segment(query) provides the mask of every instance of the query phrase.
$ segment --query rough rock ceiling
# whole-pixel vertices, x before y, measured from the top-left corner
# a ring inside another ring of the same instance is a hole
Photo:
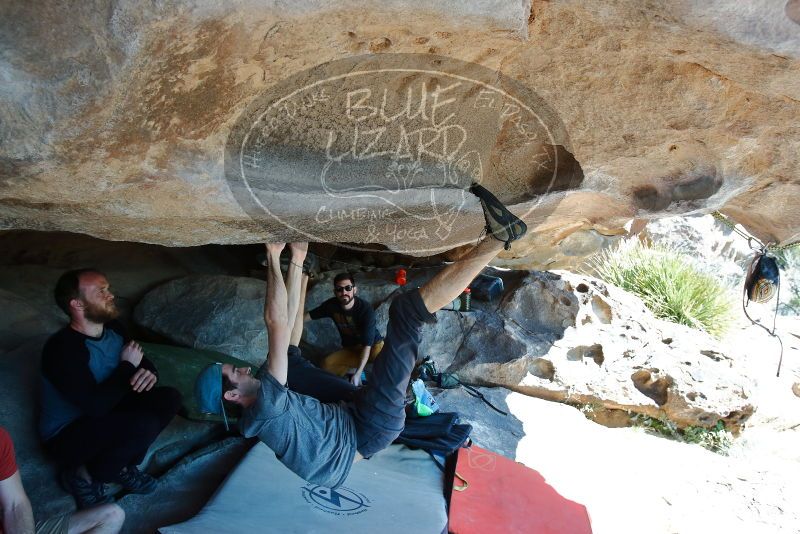
[[[629,220],[722,210],[764,240],[787,243],[800,239],[800,180],[797,175],[800,134],[800,38],[790,32],[799,9],[791,1],[781,10],[761,0],[744,9],[732,1],[701,2],[581,1],[515,1],[428,2],[407,0],[361,3],[335,0],[299,3],[182,1],[146,3],[102,1],[71,4],[10,0],[0,10],[0,227],[77,231],[104,238],[181,246],[208,243],[249,243],[271,238],[292,239],[309,232],[319,240],[361,243],[378,241],[391,248],[415,252],[406,234],[373,236],[362,219],[348,217],[319,220],[304,216],[290,225],[252,218],[226,179],[226,143],[243,115],[259,97],[283,81],[323,63],[372,54],[440,55],[500,73],[498,84],[510,83],[530,89],[554,114],[565,135],[537,146],[569,166],[568,179],[560,187],[523,198],[514,193],[530,176],[505,116],[492,129],[483,166],[486,182],[524,214],[533,232],[507,259],[529,256],[544,264],[571,247],[583,250],[607,236],[623,234]],[[444,249],[470,240],[480,232],[481,218],[476,203],[468,198],[460,218],[440,244]],[[401,229],[436,231],[426,220],[431,205],[411,193],[394,201],[406,213],[396,216]],[[319,199],[301,185],[275,202],[285,213],[318,213]],[[301,175],[305,158],[289,151],[282,164]],[[323,153],[322,138],[299,154]],[[327,119],[323,114],[315,125],[324,132]],[[445,194],[443,204],[451,209],[456,201]],[[467,169],[455,188],[470,180]],[[420,159],[423,169],[439,161]],[[358,202],[343,200],[341,206],[353,208]]]

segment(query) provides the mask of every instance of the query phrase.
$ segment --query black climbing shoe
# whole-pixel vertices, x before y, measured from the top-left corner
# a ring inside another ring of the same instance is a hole
[[[147,494],[151,493],[156,489],[157,483],[156,479],[149,475],[140,471],[136,466],[129,466],[120,472],[115,481],[121,485],[125,490],[131,493],[142,494]]]
[[[486,231],[495,238],[505,243],[505,249],[508,250],[512,242],[522,237],[526,233],[527,228],[526,224],[509,211],[493,194],[483,187],[477,184],[473,184],[470,188],[470,192],[479,198],[484,214],[486,222]]]
[[[74,497],[78,509],[85,509],[100,505],[114,503],[114,496],[106,493],[106,485],[99,482],[90,482],[81,477],[73,470],[66,470],[61,473],[61,483],[64,489]]]

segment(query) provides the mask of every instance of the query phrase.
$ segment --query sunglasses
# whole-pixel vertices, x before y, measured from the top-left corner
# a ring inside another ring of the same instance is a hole
[[[353,285],[346,285],[344,286],[335,286],[334,290],[335,290],[336,293],[347,292],[351,291],[354,287]]]

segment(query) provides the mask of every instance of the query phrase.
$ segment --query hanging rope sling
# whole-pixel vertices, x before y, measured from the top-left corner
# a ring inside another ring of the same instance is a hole
[[[753,236],[746,234],[729,219],[716,210],[712,215],[719,221],[728,227],[737,234],[747,240],[749,246],[754,252],[754,256],[749,265],[743,290],[742,307],[744,314],[751,323],[765,330],[769,335],[778,339],[780,346],[780,356],[776,376],[780,376],[783,353],[783,344],[781,339],[776,333],[777,316],[780,303],[780,275],[778,265],[774,257],[768,254],[785,250],[800,245],[800,242],[779,246],[774,243],[764,244]],[[776,296],[776,300],[772,330],[752,318],[747,311],[748,302],[765,303],[769,301]]]

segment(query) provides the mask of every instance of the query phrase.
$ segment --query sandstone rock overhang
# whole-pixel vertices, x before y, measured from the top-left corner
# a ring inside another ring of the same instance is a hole
[[[413,0],[359,4],[333,0],[326,2],[301,2],[291,9],[261,2],[172,2],[158,5],[111,2],[74,9],[55,3],[4,2],[2,7],[0,127],[0,227],[76,231],[104,238],[179,246],[209,243],[249,243],[270,238],[293,239],[301,235],[255,220],[241,207],[225,178],[225,145],[237,120],[257,97],[280,82],[319,64],[369,54],[435,54],[488,68],[532,90],[555,110],[570,143],[547,145],[572,162],[572,186],[540,200],[542,208],[529,213],[530,238],[508,258],[573,246],[580,235],[620,235],[629,219],[722,210],[763,240],[784,243],[800,240],[800,182],[796,175],[800,141],[800,68],[791,37],[776,44],[746,34],[741,23],[725,25],[693,2],[643,8],[639,2],[443,2],[438,6]],[[317,223],[326,241],[373,242],[362,222],[344,219]],[[481,230],[480,211],[468,202],[467,217],[445,245],[453,245]],[[528,210],[496,176],[495,189],[518,210]],[[775,27],[792,21],[789,7],[764,14]],[[300,210],[309,199],[300,188],[286,202]],[[377,241],[400,250],[406,241],[395,234]],[[417,221],[403,221],[406,231],[436,228]],[[498,152],[502,157],[515,149],[511,143]]]

